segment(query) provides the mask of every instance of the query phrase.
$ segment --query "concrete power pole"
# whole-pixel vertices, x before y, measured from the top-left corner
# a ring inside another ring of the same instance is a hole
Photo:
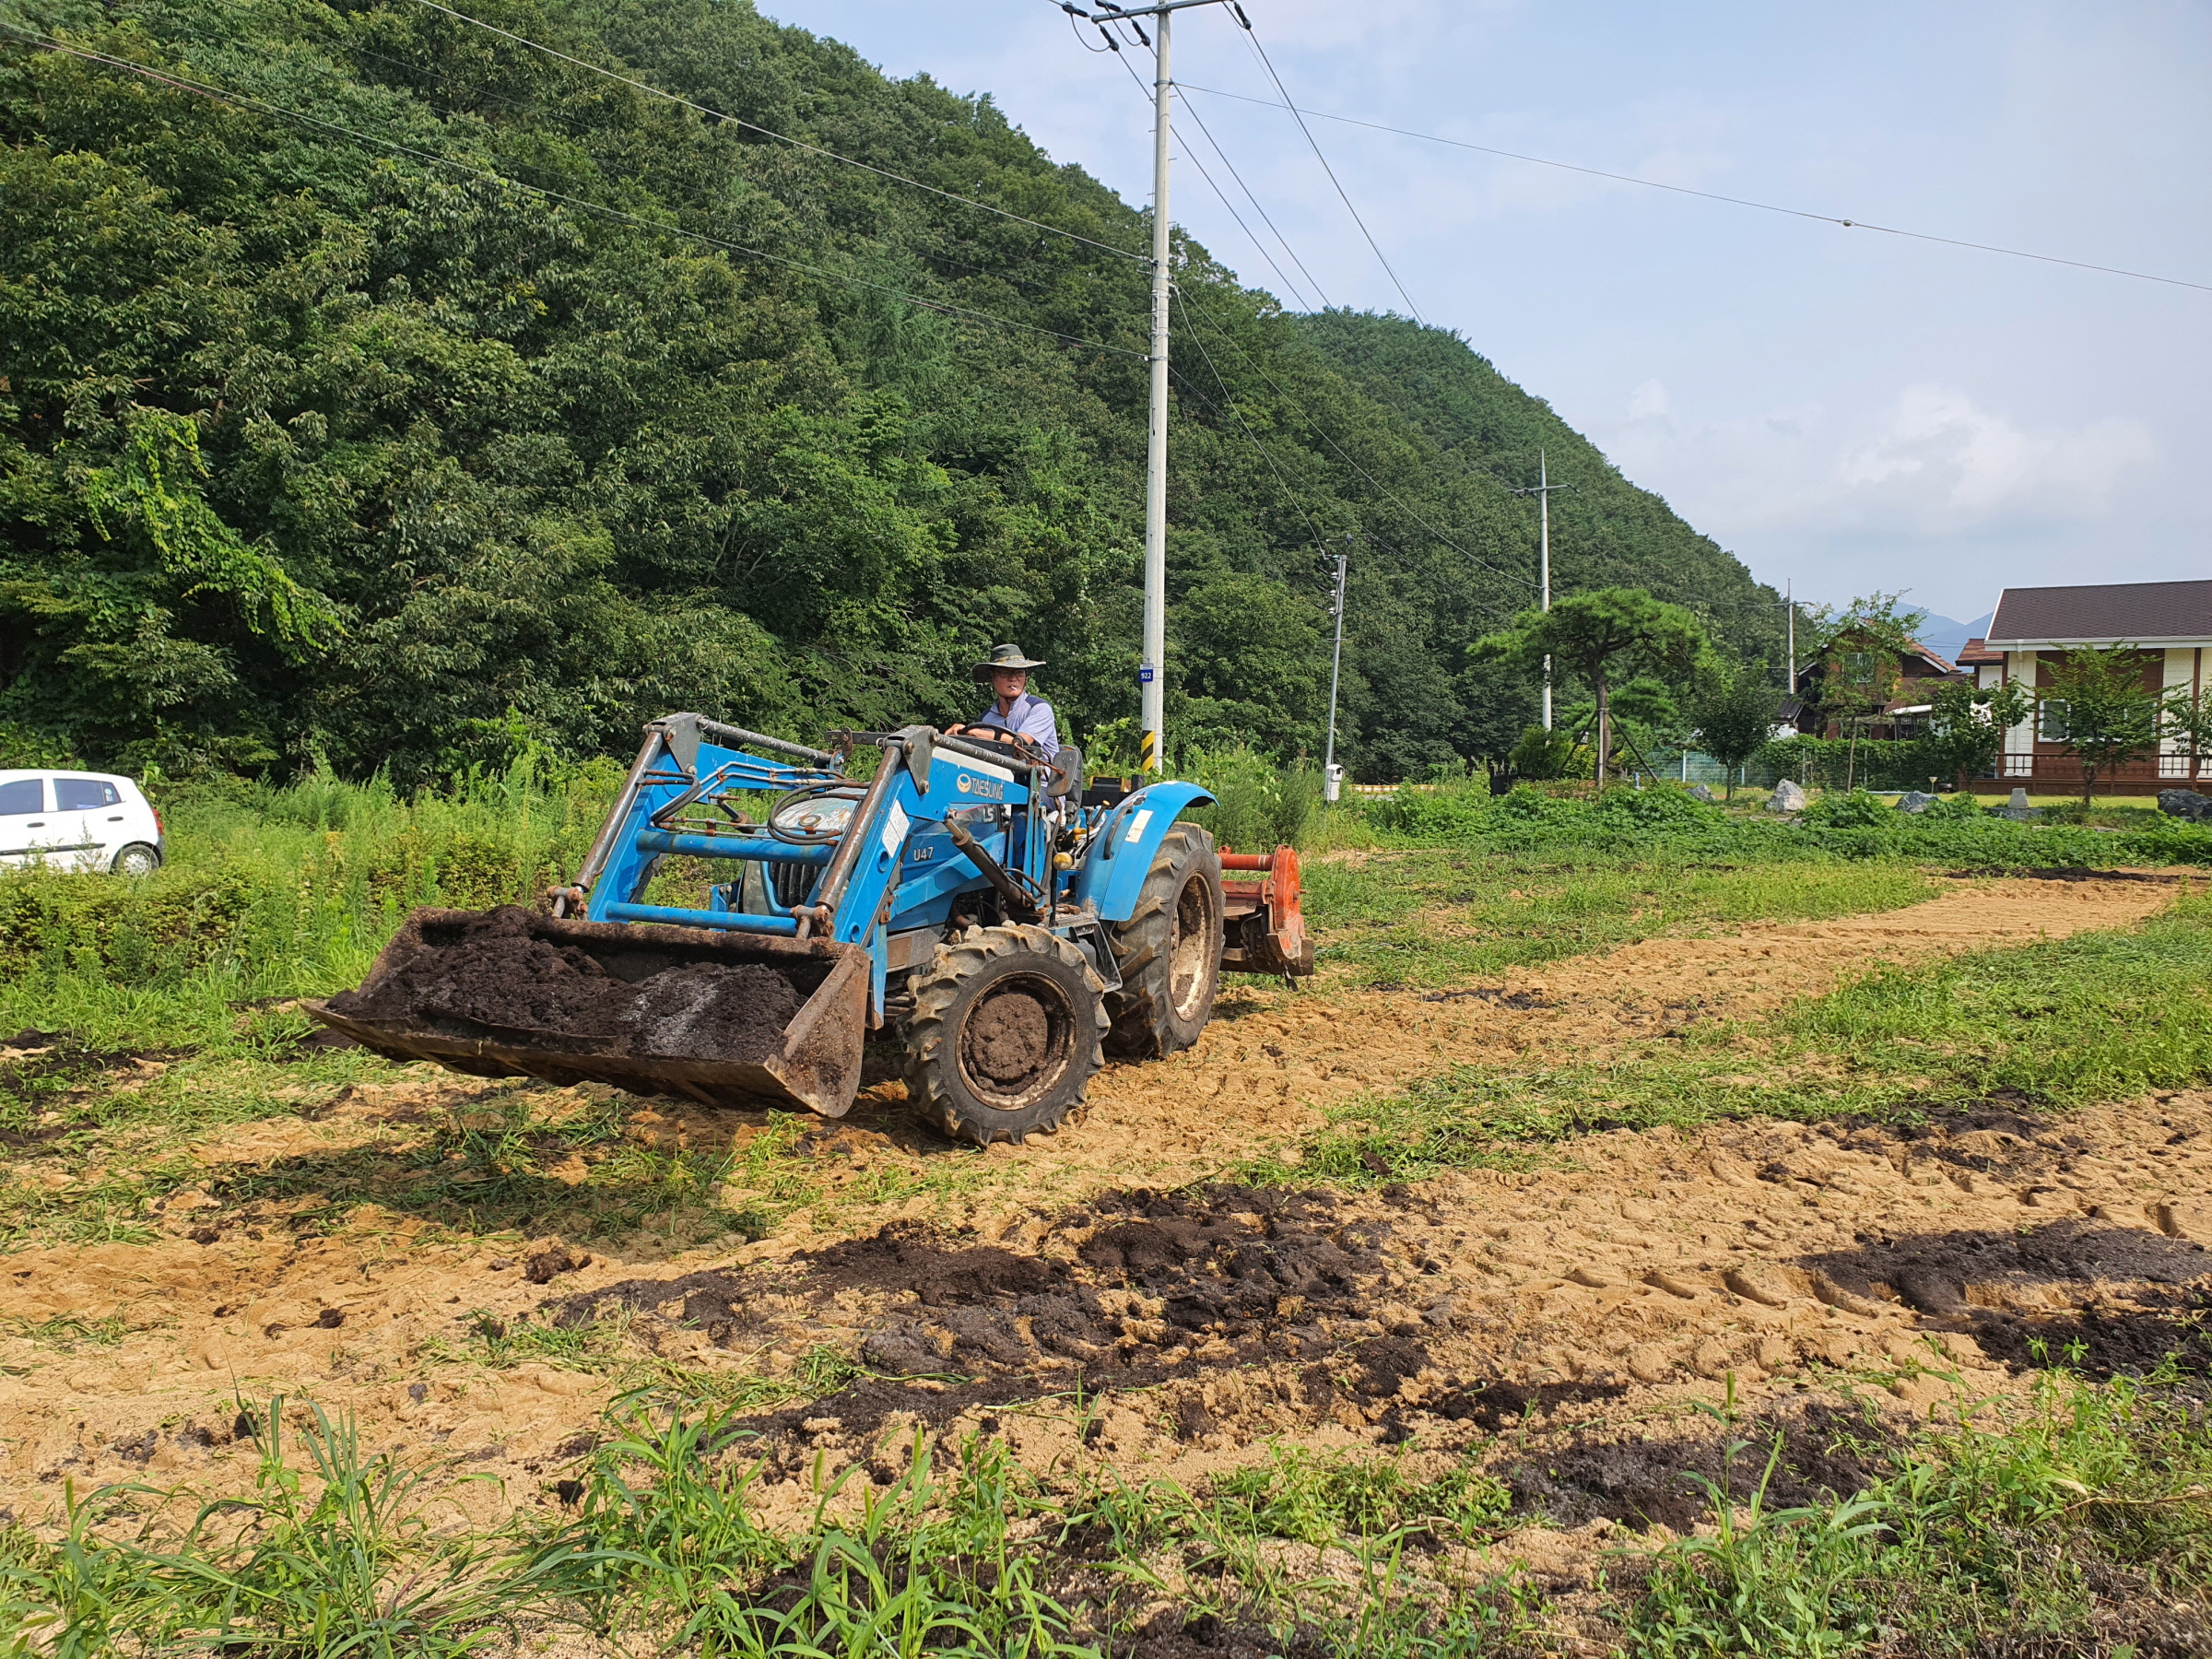
[[[1786,652],[1788,662],[1788,676],[1785,685],[1785,697],[1794,699],[1794,673],[1795,669],[1794,637],[1794,577],[1785,583]]]
[[[1540,510],[1540,608],[1547,613],[1550,607],[1550,570],[1548,527],[1548,496],[1554,489],[1572,489],[1571,485],[1548,486],[1546,451],[1539,449],[1539,486],[1514,489],[1511,492],[1523,497],[1533,495],[1538,499]],[[1547,732],[1554,728],[1552,658],[1545,657],[1542,715],[1543,727]]]
[[[1328,722],[1323,782],[1324,802],[1334,803],[1341,797],[1341,773],[1334,759],[1342,644],[1346,606],[1348,553],[1341,552],[1334,556],[1335,565],[1334,600],[1335,633]]]
[[[1171,69],[1171,18],[1164,9],[1157,18],[1151,313],[1142,659],[1139,670],[1142,733],[1140,768],[1147,773],[1159,771],[1164,759],[1164,682],[1160,673],[1164,661],[1167,465],[1171,279],[1170,259]]]
[[[1147,772],[1159,771],[1164,762],[1164,688],[1169,359],[1171,294],[1170,196],[1171,66],[1171,13],[1199,5],[1232,4],[1234,0],[1162,0],[1148,6],[1120,6],[1101,4],[1095,12],[1062,0],[1062,9],[1107,31],[1110,25],[1127,22],[1145,39],[1138,18],[1155,18],[1154,155],[1149,405],[1147,473],[1142,654],[1138,674],[1141,702],[1140,768]],[[1108,32],[1108,41],[1119,51],[1119,42]]]

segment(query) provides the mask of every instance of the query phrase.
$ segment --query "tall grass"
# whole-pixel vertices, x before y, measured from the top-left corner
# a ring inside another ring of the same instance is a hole
[[[1498,798],[1477,782],[1404,793],[1350,808],[1394,844],[1503,853],[1580,850],[1660,854],[1742,863],[1778,863],[1891,858],[1987,870],[2212,864],[2212,829],[2174,820],[2141,821],[2116,833],[2077,825],[2014,823],[1980,809],[1962,796],[1926,815],[1907,815],[1865,793],[1817,801],[1814,809],[1791,818],[1707,805],[1673,785],[1610,789],[1594,800],[1549,794],[1524,784]]]
[[[292,1438],[305,1465],[288,1449],[283,1399],[250,1418],[261,1456],[253,1496],[202,1502],[189,1524],[172,1531],[162,1518],[183,1494],[143,1487],[106,1487],[81,1501],[70,1494],[62,1538],[43,1546],[18,1530],[5,1534],[0,1612],[14,1615],[17,1645],[1,1651],[78,1659],[124,1653],[218,1653],[256,1659],[451,1659],[482,1648],[505,1613],[531,1598],[538,1573],[488,1540],[449,1537],[437,1527],[422,1474],[386,1453],[365,1454],[350,1418],[333,1421],[316,1406]],[[145,1515],[136,1528],[113,1536],[135,1510]]]
[[[1286,767],[1246,747],[1196,751],[1186,758],[1185,775],[1206,787],[1215,797],[1214,805],[1191,812],[1190,818],[1209,830],[1218,844],[1243,853],[1266,853],[1280,845],[1305,846],[1321,813],[1321,777],[1316,768],[1301,763]]]
[[[135,879],[33,869],[0,873],[0,1027],[65,1030],[90,1044],[221,1046],[237,1039],[236,1006],[333,991],[357,981],[410,909],[429,903],[468,908],[524,900],[575,870],[618,782],[611,762],[557,771],[526,758],[503,773],[469,776],[444,791],[403,797],[382,778],[353,784],[323,775],[281,787],[241,782],[183,786],[161,797],[170,861],[152,876]]]
[[[1941,1654],[2200,1652],[2212,1555],[2212,1450],[2200,1403],[2168,1372],[2092,1387],[2044,1371],[2028,1401],[1985,1405],[1954,1433],[1924,1433],[1895,1456],[1888,1473],[1860,1495],[1794,1510],[1738,1509],[1711,1482],[1712,1525],[1661,1552],[1630,1620],[1629,1652],[1641,1659],[1736,1655],[1804,1659],[1870,1651]]]

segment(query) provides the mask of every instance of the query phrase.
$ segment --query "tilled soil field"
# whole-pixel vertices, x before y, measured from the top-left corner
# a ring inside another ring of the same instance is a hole
[[[1033,1470],[1092,1463],[1189,1483],[1262,1456],[1267,1441],[1472,1453],[1510,1489],[1516,1524],[1488,1547],[1566,1598],[1588,1589],[1613,1528],[1688,1528],[1704,1501],[1685,1475],[1723,1476],[1722,1439],[1697,1411],[1733,1378],[1746,1422],[1783,1437],[1777,1500],[1849,1490],[1867,1477],[1860,1441],[2018,1383],[2020,1372],[2062,1351],[2092,1375],[2140,1369],[2168,1353],[2212,1371],[2204,1326],[2212,1254],[2212,1096],[2178,1092],[2054,1118],[1991,1106],[1904,1128],[1770,1123],[1584,1136],[1554,1169],[1471,1171],[1358,1194],[1223,1182],[1224,1165],[1308,1126],[1329,1103],[1462,1063],[1598,1053],[1682,1022],[1752,1013],[1881,962],[2136,922],[2171,899],[2171,881],[1987,881],[1884,916],[1641,945],[1441,994],[1235,990],[1199,1047],[1163,1064],[1110,1067],[1086,1121],[1024,1148],[956,1153],[989,1176],[970,1195],[844,1205],[753,1241],[671,1255],[558,1238],[473,1241],[364,1205],[340,1228],[301,1232],[225,1206],[222,1169],[311,1147],[373,1147],[429,1108],[484,1086],[418,1068],[207,1140],[208,1182],[167,1199],[159,1241],[23,1251],[1,1263],[0,1501],[25,1517],[53,1511],[63,1488],[130,1479],[214,1493],[244,1484],[255,1462],[240,1414],[278,1390],[353,1412],[371,1449],[397,1448],[441,1474],[461,1511],[488,1524],[518,1506],[557,1506],[614,1393],[645,1375],[804,1377],[826,1355],[842,1361],[826,1393],[752,1412],[765,1520],[797,1524],[841,1469],[888,1481],[916,1428],[999,1436]],[[956,1156],[904,1124],[891,1082],[800,1145],[829,1192],[879,1167]],[[765,1119],[637,1104],[632,1126],[669,1145],[742,1144]],[[561,1339],[595,1333],[621,1357],[593,1371],[561,1362]],[[542,1357],[501,1364],[481,1340],[535,1333]],[[112,1319],[101,1345],[66,1335]]]

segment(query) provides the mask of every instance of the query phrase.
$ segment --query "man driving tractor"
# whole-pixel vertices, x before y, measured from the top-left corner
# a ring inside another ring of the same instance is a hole
[[[1060,749],[1055,715],[1049,702],[1027,691],[1029,672],[1048,665],[1042,661],[1027,658],[1016,644],[1005,643],[994,647],[988,659],[974,665],[976,682],[991,687],[995,701],[972,724],[1002,731],[1033,743],[1048,760]]]

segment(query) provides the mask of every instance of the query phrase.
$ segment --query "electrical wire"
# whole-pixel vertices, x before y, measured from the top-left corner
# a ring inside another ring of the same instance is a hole
[[[697,231],[647,218],[477,166],[243,94],[41,36],[13,24],[0,24],[0,29],[24,42],[128,72],[182,91],[314,127],[648,230],[684,238],[827,280],[881,293],[950,317],[1048,337],[1058,342],[1148,361],[1147,353],[950,304]]]
[[[1283,106],[1290,111],[1339,197],[1417,322],[1426,324],[1418,308],[1358,212],[1274,67],[1249,20],[1243,18],[1241,9],[1237,14],[1244,28],[1246,39],[1282,96]]]
[[[1285,92],[1281,102],[1179,81],[1182,89],[1288,111],[1302,123],[1305,115],[1435,144],[1688,196],[1858,229],[2204,291],[2212,291],[2212,285],[2118,267],[1904,229],[1692,188],[1389,125],[1365,119],[1299,109]]]
[[[1206,126],[1202,115],[1188,100],[1181,98],[1181,83],[1175,83],[1175,90],[1183,109],[1190,114],[1207,144],[1212,148],[1283,249],[1285,253],[1298,268],[1308,283],[1320,297],[1324,307],[1333,304],[1325,291],[1300,260],[1235,166]],[[1267,251],[1253,238],[1254,243],[1286,284],[1296,292],[1296,286],[1292,284]],[[1303,296],[1300,295],[1301,304],[1305,303]],[[1195,164],[1198,159],[1193,155],[1192,159]],[[1242,222],[1240,218],[1239,222],[1241,229]],[[1208,183],[1213,183],[1209,175]],[[1203,164],[1199,164],[1203,174]],[[1217,186],[1217,194],[1220,194]]]
[[[1235,405],[1234,398],[1201,338],[1194,332],[1186,331],[1186,335],[1198,348],[1221,394],[1227,411],[1269,466],[1287,498],[1305,520],[1316,551],[1320,550],[1323,538],[1320,528],[1270,453],[1258,438]],[[1176,303],[1183,308],[1187,320],[1189,309],[1181,293],[1173,295]]]
[[[1260,240],[1251,229],[1226,194],[1221,189],[1201,159],[1194,153],[1186,153],[1185,159],[1190,160],[1257,252],[1275,272],[1277,277],[1298,300],[1301,307],[1311,309],[1310,303]],[[1144,96],[1149,100],[1153,95],[1150,89],[1147,88],[1136,72],[1124,56],[1116,56],[1118,61]],[[1233,177],[1237,176],[1233,166],[1216,144],[1215,150]],[[1296,262],[1296,255],[1284,241],[1285,252]],[[1196,112],[1191,109],[1186,100],[1183,107],[1197,120]],[[1213,143],[1210,134],[1206,134],[1207,143]],[[1252,194],[1245,186],[1245,194],[1250,198]],[[1256,198],[1253,198],[1254,207],[1259,207]],[[1241,177],[1236,178],[1241,187],[1243,182]],[[1204,124],[1201,119],[1198,124],[1204,132]],[[1263,206],[1259,212],[1265,218],[1265,210]],[[1269,229],[1274,229],[1273,222],[1269,220]],[[1279,230],[1277,239],[1281,240]],[[1323,300],[1326,302],[1325,293]]]
[[[432,0],[417,0],[418,4],[559,60],[719,121],[724,121],[793,147],[877,175],[1127,259],[1150,264],[1149,257],[913,179],[778,132],[584,60]]]

